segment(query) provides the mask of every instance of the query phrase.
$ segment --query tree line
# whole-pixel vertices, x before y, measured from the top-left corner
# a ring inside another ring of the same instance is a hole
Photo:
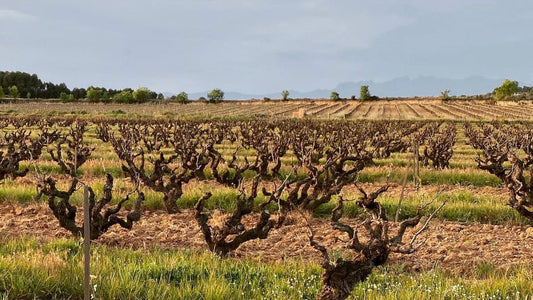
[[[134,90],[130,88],[120,89],[108,89],[104,87],[97,87],[91,86],[87,88],[77,88],[69,89],[65,83],[56,84],[51,82],[42,81],[37,75],[18,71],[14,72],[4,71],[0,71],[0,98],[4,97],[34,99],[60,99],[63,101],[70,101],[82,99],[86,99],[93,102],[118,102],[131,103],[142,102],[155,99],[164,100],[163,94],[155,92],[143,87]]]

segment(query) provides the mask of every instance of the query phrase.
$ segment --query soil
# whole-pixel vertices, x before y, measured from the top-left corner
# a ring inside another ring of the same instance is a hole
[[[499,267],[504,268],[533,261],[533,228],[526,226],[494,225],[471,223],[448,222],[433,220],[428,231],[419,236],[419,241],[426,240],[425,244],[414,253],[409,255],[392,254],[388,263],[395,265],[401,264],[412,270],[426,270],[437,266],[442,269],[456,273],[468,273],[476,265],[482,262],[487,262]],[[185,210],[175,215],[170,215],[162,211],[145,211],[140,221],[129,231],[115,226],[93,243],[112,247],[133,248],[194,249],[201,250],[207,248],[202,235],[191,210]],[[309,245],[306,223],[301,215],[290,215],[282,228],[272,230],[267,239],[251,241],[242,245],[231,255],[235,257],[254,259],[272,262],[281,262],[288,259],[319,262],[319,253]],[[0,205],[0,238],[32,237],[44,242],[57,238],[70,237],[70,233],[61,228],[49,208],[44,203],[27,205],[4,203]],[[317,218],[310,218],[310,223],[319,241],[330,249],[340,249],[346,236],[332,228],[327,219]],[[255,215],[244,221],[247,227],[253,225]],[[358,220],[346,219],[345,223],[356,226]],[[410,237],[409,231],[403,240],[409,241]],[[218,219],[224,216],[218,213]],[[79,216],[83,215],[80,208]]]

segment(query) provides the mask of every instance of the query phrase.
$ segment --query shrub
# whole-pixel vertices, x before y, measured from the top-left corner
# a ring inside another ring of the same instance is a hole
[[[210,103],[217,103],[223,101],[224,97],[224,93],[222,90],[218,89],[213,89],[207,96],[209,100]]]
[[[179,103],[185,104],[189,102],[188,94],[186,92],[182,91],[177,95],[175,97],[175,101]]]
[[[16,85],[14,85],[9,88],[9,93],[10,97],[15,99],[19,97],[20,95],[18,88]]]
[[[335,101],[340,100],[340,96],[338,92],[334,91],[332,91],[330,97],[331,100]]]
[[[145,102],[149,100],[151,96],[151,92],[148,88],[144,87],[139,87],[134,91],[132,95],[136,102],[140,103]]]
[[[282,100],[287,101],[288,99],[289,94],[290,94],[288,90],[283,90],[281,94],[282,96]]]
[[[369,86],[367,85],[362,85],[360,88],[360,100],[363,101],[369,100],[371,97],[371,95],[369,91]]]

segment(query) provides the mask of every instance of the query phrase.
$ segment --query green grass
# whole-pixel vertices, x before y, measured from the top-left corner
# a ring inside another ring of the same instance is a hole
[[[494,175],[475,169],[458,171],[453,169],[439,170],[421,168],[420,173],[420,180],[422,185],[429,185],[436,184],[470,186],[483,187],[487,186],[492,187],[501,187],[501,181]],[[363,183],[367,183],[386,182],[389,175],[389,170],[382,168],[368,168],[360,172],[358,180]],[[405,175],[405,170],[396,168],[391,170],[389,179],[391,182],[400,183]],[[413,172],[408,173],[408,180],[412,182],[413,180]]]
[[[428,207],[423,214],[428,215],[432,212],[446,200],[445,206],[435,215],[436,219],[461,222],[474,222],[488,224],[509,224],[518,225],[531,224],[531,222],[521,216],[513,209],[506,205],[504,201],[490,197],[477,197],[467,192],[445,192]],[[410,196],[403,199],[399,216],[401,220],[415,216],[417,208],[420,204],[421,199],[425,202],[429,201],[433,195],[427,195],[423,194],[419,196]],[[398,205],[399,197],[394,196],[389,196],[385,193],[377,200],[383,205],[389,218],[393,219]],[[319,217],[329,217],[336,204],[336,200],[322,205],[315,210],[315,215]],[[353,218],[358,217],[361,213],[361,209],[353,202],[346,202],[344,208],[344,215],[349,218]],[[345,196],[346,199],[356,199],[358,196]]]
[[[312,299],[318,290],[320,267],[299,262],[291,262],[283,265],[259,263],[246,260],[221,259],[208,252],[193,252],[185,250],[178,251],[113,249],[102,246],[95,246],[92,251],[93,270],[92,275],[93,296],[98,299],[294,299]],[[0,247],[0,292],[9,298],[31,298],[64,299],[69,297],[79,300],[82,296],[82,262],[81,245],[72,240],[61,240],[42,245],[32,240],[19,240],[15,241],[4,241]]]
[[[231,259],[222,259],[208,252],[195,252],[187,250],[170,251],[157,249],[147,250],[115,249],[104,246],[93,246],[91,257],[92,264],[91,275],[92,296],[98,299],[312,299],[319,292],[321,268],[311,262],[289,261],[278,263]],[[363,283],[356,285],[352,294],[354,299],[531,299],[533,294],[532,271],[528,266],[517,266],[505,270],[486,262],[473,267],[471,274],[457,275],[437,269],[416,273],[411,272],[401,265],[380,267]],[[32,239],[0,240],[0,294],[6,299],[82,299],[82,247],[78,242],[68,239],[62,239],[42,244]]]
[[[445,199],[447,203],[435,217],[442,220],[465,222],[475,222],[489,224],[510,224],[517,225],[532,224],[528,220],[522,217],[513,209],[506,205],[505,199],[501,197],[493,197],[488,195],[476,196],[471,192],[466,191],[461,192],[445,191],[424,213],[429,213],[438,207]],[[196,183],[195,187],[186,191],[178,201],[178,205],[180,209],[192,208],[200,197],[207,191],[211,191],[213,196],[205,202],[205,207],[210,210],[218,209],[227,212],[232,211],[235,207],[238,190],[221,186]],[[0,188],[0,202],[6,201],[24,204],[33,202],[36,194],[35,186],[26,184],[20,185],[7,180]],[[421,200],[428,201],[433,195],[420,194],[404,197],[400,216],[403,219],[414,216]],[[155,192],[147,188],[142,188],[146,197],[143,207],[148,210],[163,210],[162,193]],[[394,216],[399,198],[385,193],[379,199],[389,216]],[[125,194],[131,190],[131,186],[120,180],[115,180],[115,184],[112,204],[117,203]],[[331,202],[319,206],[315,211],[315,215],[321,217],[328,217],[337,202],[335,197]],[[354,202],[346,202],[344,210],[346,216],[350,218],[357,217],[361,212]],[[98,199],[102,192],[104,181],[99,181],[88,182],[94,190]],[[82,206],[83,194],[80,189],[71,198],[71,204]],[[129,201],[124,204],[125,208],[130,209],[134,203],[135,197],[131,197]],[[256,206],[266,199],[260,192],[255,201]],[[359,194],[346,194],[344,199],[357,199]],[[276,204],[271,204],[268,209],[277,210]],[[47,201],[47,197],[42,197],[39,201]],[[60,184],[59,188],[66,188]]]

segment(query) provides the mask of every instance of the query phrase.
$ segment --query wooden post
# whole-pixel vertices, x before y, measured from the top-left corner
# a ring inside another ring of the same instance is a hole
[[[417,192],[420,187],[420,171],[419,152],[419,146],[418,142],[415,142],[414,149],[414,181]]]
[[[83,226],[84,234],[83,232],[84,252],[84,300],[90,300],[91,289],[90,282],[90,207],[88,193],[88,188],[86,185],[84,188],[84,219]]]

